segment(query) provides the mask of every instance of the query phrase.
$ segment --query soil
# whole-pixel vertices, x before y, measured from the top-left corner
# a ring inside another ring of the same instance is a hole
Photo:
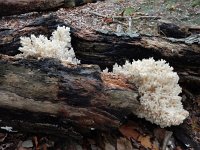
[[[89,3],[85,5],[71,9],[72,8],[62,8],[56,12],[58,15],[69,24],[81,29],[100,30],[116,31],[125,32],[138,32],[142,34],[154,35],[158,35],[157,30],[157,23],[161,20],[166,20],[182,26],[195,26],[200,25],[200,4],[196,2],[196,3],[192,0],[174,0],[170,1],[164,0],[147,0],[149,1],[143,0],[107,0],[103,1],[99,1],[96,3]]]

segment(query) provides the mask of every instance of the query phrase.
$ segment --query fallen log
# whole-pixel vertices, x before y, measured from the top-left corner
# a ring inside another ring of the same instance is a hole
[[[130,114],[129,108],[134,109],[138,103],[137,96],[138,96],[136,87],[133,85],[128,83],[123,77],[115,76],[102,75],[98,66],[90,65],[80,65],[76,66],[63,64],[60,61],[52,59],[33,60],[18,60],[1,54],[0,59],[0,104],[0,126],[11,126],[18,130],[34,130],[30,132],[42,132],[59,135],[59,134],[71,136],[75,133],[79,133],[83,130],[97,129],[106,130],[118,127],[125,116]]]
[[[114,33],[105,33],[101,31],[90,31],[82,29],[71,27],[72,45],[75,51],[77,58],[81,60],[81,63],[90,64],[96,64],[103,68],[107,67],[111,69],[113,65],[117,62],[119,64],[123,64],[125,60],[140,59],[152,57],[155,59],[164,59],[170,63],[173,66],[180,76],[182,85],[189,87],[193,89],[198,89],[199,78],[200,62],[200,48],[197,43],[189,44],[178,42],[174,43],[167,39],[161,37],[140,35],[136,35],[131,37],[130,35],[117,35]],[[18,49],[20,46],[20,36],[29,36],[32,34],[39,35],[41,34],[49,37],[53,30],[54,30],[59,26],[67,25],[67,23],[57,17],[54,13],[54,15],[33,16],[28,14],[27,15],[19,16],[15,18],[7,18],[0,20],[0,54],[15,55],[19,53]],[[13,26],[13,22],[15,22],[14,25],[17,24],[17,26]],[[8,26],[5,26],[7,22]],[[191,77],[188,79],[189,75]]]
[[[183,96],[186,96],[187,100],[191,98],[193,102],[197,101],[198,96],[200,92],[199,89],[199,48],[198,44],[173,43],[166,39],[159,37],[153,37],[142,35],[132,37],[125,35],[119,36],[114,33],[104,33],[100,31],[89,31],[72,28],[72,43],[78,57],[82,63],[88,63],[97,64],[101,67],[111,67],[116,62],[123,64],[125,60],[139,59],[144,58],[153,57],[157,59],[164,58],[173,66],[180,76],[180,83],[183,89]],[[98,90],[100,93],[99,89],[104,89],[102,95],[96,96],[99,103],[93,103],[85,105],[82,104],[77,106],[81,101],[76,101],[64,102],[65,109],[60,111],[60,106],[63,106],[63,102],[55,105],[51,106],[56,108],[52,110],[58,110],[58,112],[52,114],[44,111],[47,107],[38,107],[41,112],[37,113],[33,109],[20,111],[19,109],[7,108],[1,108],[1,120],[0,125],[3,126],[9,125],[15,127],[19,130],[30,132],[43,132],[60,136],[64,136],[81,137],[80,133],[89,129],[97,129],[106,130],[118,127],[124,116],[127,116],[130,112],[126,102],[124,106],[124,99],[127,99],[128,95],[134,92],[134,87],[123,83],[125,83],[124,79],[117,77],[111,80],[108,76],[108,83],[115,83],[114,87],[119,88],[119,92],[114,97],[118,96],[123,97],[123,103],[108,100],[109,94],[110,94],[107,89],[107,84],[102,84],[105,86],[99,86]],[[41,34],[49,36],[52,31],[55,30],[58,25],[66,25],[66,23],[53,15],[48,16],[36,17],[34,21],[32,15],[31,17],[25,15],[14,18],[8,18],[1,21],[1,30],[0,34],[1,38],[0,45],[1,46],[0,53],[12,55],[19,53],[18,48],[20,46],[19,39],[20,36],[30,36],[30,34]],[[25,60],[14,60],[10,57],[2,56],[3,64],[4,64],[10,60],[11,66],[21,66],[25,68],[33,68],[30,70],[40,70],[41,67],[46,74],[45,68],[46,70],[45,64],[55,64],[54,60],[48,60],[40,61],[39,66],[35,65],[38,63],[33,60],[29,62]],[[14,96],[21,99],[22,101],[32,99],[29,97],[20,97],[21,95],[10,93],[2,90],[3,96],[7,98]],[[41,105],[40,101],[43,99],[51,100],[52,93],[53,90],[46,88],[50,96],[36,97],[36,99],[39,98],[39,103],[32,103],[36,106]],[[73,114],[71,118],[65,114],[67,109],[80,112],[81,117],[76,117],[77,114]],[[94,121],[95,118],[91,117],[87,118],[88,114],[97,116],[102,121]],[[12,26],[13,20],[18,25],[23,22],[25,24],[21,26]],[[124,86],[130,93],[122,94]],[[187,101],[183,102],[191,109],[191,104]],[[107,80],[102,75],[100,81],[100,83]],[[5,20],[8,22],[9,26],[4,27]],[[87,122],[83,124],[81,123],[82,118]],[[57,64],[56,67],[51,68],[50,70],[57,70]],[[103,95],[107,96],[105,99],[99,98]],[[36,96],[43,89],[41,88],[37,92]],[[86,70],[82,69],[87,73],[91,69]],[[39,77],[34,80],[42,80]],[[98,73],[100,68],[96,68]],[[26,79],[30,77],[32,78],[32,75],[25,78]],[[42,84],[42,87],[50,87],[46,86]],[[71,75],[76,72],[73,70]],[[52,73],[49,73],[50,77],[51,78]],[[82,109],[76,109],[80,106]],[[63,79],[58,82],[62,83]],[[26,84],[26,80],[22,82]],[[17,87],[18,91],[21,87]],[[61,94],[57,92],[61,95],[65,95],[65,93]],[[112,102],[113,106],[109,106]],[[137,102],[133,105],[137,106]],[[84,79],[87,81],[90,79]],[[75,85],[73,81],[72,85]],[[46,104],[45,102],[41,104]]]
[[[97,98],[99,103],[83,104],[77,106],[80,102],[75,101],[79,99],[74,99],[68,103],[64,98],[65,92],[58,92],[64,100],[60,103],[53,105],[42,101],[44,99],[50,100],[54,104],[50,96],[57,97],[52,93],[56,86],[63,87],[59,84],[63,81],[62,77],[51,73],[51,71],[63,71],[59,68],[65,68],[63,72],[71,70],[72,72],[69,76],[73,74],[78,70],[68,69],[73,66],[64,67],[57,61],[48,59],[40,60],[39,64],[33,60],[29,62],[26,60],[15,60],[11,57],[1,56],[1,63],[10,65],[14,67],[21,66],[20,68],[28,74],[25,78],[25,80],[18,80],[25,84],[27,79],[34,77],[34,81],[44,79],[46,75],[42,75],[43,78],[38,78],[42,73],[37,77],[31,76],[28,71],[25,71],[24,69],[38,71],[42,68],[42,72],[47,75],[47,79],[41,84],[43,88],[47,89],[47,95],[43,96],[44,93],[37,97],[33,95],[24,97],[20,95],[7,91],[1,90],[1,97],[8,98],[13,96],[17,99],[24,101],[29,100],[31,103],[32,96],[40,102],[32,103],[35,109],[36,107],[42,112],[36,113],[34,109],[20,111],[16,108],[13,110],[5,104],[7,108],[1,108],[0,118],[3,118],[0,123],[1,126],[11,125],[19,130],[28,131],[43,132],[61,136],[66,135],[76,137],[80,137],[80,130],[85,129],[93,129],[93,127],[97,129],[106,130],[109,128],[114,128],[119,126],[123,117],[130,113],[118,103],[111,107],[107,99],[109,94],[105,92],[102,87],[107,87],[106,84],[102,84],[102,81],[107,81],[103,77],[99,80],[100,84],[98,91],[103,91],[103,95],[108,96],[104,99],[100,98],[101,94]],[[138,59],[152,57],[157,59],[164,58],[173,66],[180,76],[180,83],[183,89],[183,96],[187,95],[184,103],[190,108],[187,110],[191,110],[191,105],[199,99],[200,88],[199,63],[199,44],[191,44],[191,45],[180,42],[174,43],[164,38],[158,37],[152,37],[143,35],[132,37],[126,35],[118,36],[114,33],[105,33],[98,31],[89,32],[86,30],[80,30],[72,27],[72,34],[73,46],[78,56],[82,63],[87,63],[98,64],[103,68],[110,67],[116,62],[123,64],[126,59]],[[59,25],[66,25],[65,22],[52,15],[48,16],[36,17],[36,20],[32,21],[34,17],[28,17],[24,15],[14,18],[8,18],[4,20],[1,20],[0,27],[1,25],[0,34],[1,38],[0,45],[0,53],[12,55],[19,53],[17,50],[20,45],[19,40],[19,36],[30,36],[30,34],[40,35],[38,34],[49,35]],[[98,116],[98,118],[102,119],[101,126],[99,126],[98,122],[93,121],[94,118],[90,118],[80,128],[81,118],[87,119],[88,114]],[[84,71],[89,74],[95,67],[89,66],[81,67],[77,67],[83,71],[76,74],[82,75],[82,77]],[[68,107],[69,110],[81,111],[79,114],[83,115],[83,117],[78,117],[73,113],[71,118],[65,114]],[[126,87],[122,79],[118,80],[120,77],[116,77],[113,81],[116,85],[119,80],[117,87]],[[42,107],[41,103],[46,105],[54,110],[59,110],[52,113],[49,113],[46,107]],[[42,87],[37,90],[33,88],[28,88],[38,93],[42,91]],[[15,90],[19,92],[20,87],[16,86],[18,84],[13,84]],[[51,65],[58,64],[48,70],[46,64]],[[67,106],[66,109],[59,111],[61,105]],[[53,80],[50,84],[53,87],[48,89],[49,85],[49,78]],[[23,79],[23,75],[18,72],[18,78]],[[5,75],[0,81],[0,85],[5,80]],[[5,26],[5,20],[8,21],[9,26]],[[14,23],[22,26],[14,26],[10,24]],[[134,86],[129,90],[134,92]],[[72,121],[75,117],[79,121]],[[118,95],[122,96],[121,89]],[[99,68],[97,68],[97,74],[99,74]],[[58,85],[54,84],[58,80]],[[91,73],[97,78],[96,74]],[[88,123],[90,120],[93,124]],[[88,81],[92,78],[84,80]],[[74,86],[74,82],[70,82]],[[87,83],[85,87],[89,87]],[[79,106],[83,109],[79,110]],[[90,107],[86,111],[86,107]],[[103,124],[103,122],[107,122],[107,124]],[[188,99],[193,100],[188,102]],[[65,90],[61,88],[60,91]],[[26,93],[27,89],[23,91]],[[62,67],[56,68],[61,65]],[[55,100],[60,101],[60,99]]]
[[[4,16],[13,15],[30,12],[36,11],[41,12],[39,11],[55,10],[62,7],[73,7],[81,5],[87,3],[91,2],[95,2],[98,0],[83,0],[79,1],[73,0],[22,0],[14,0],[16,1],[8,0],[0,0],[0,17]]]
[[[194,43],[192,44],[187,44],[179,42],[174,42],[174,43],[167,39],[161,37],[142,35],[138,37],[132,37],[128,35],[117,36],[114,32],[110,34],[102,32],[89,32],[82,30],[78,30],[72,33],[73,38],[72,41],[73,46],[76,51],[78,58],[83,58],[82,61],[84,63],[92,63],[99,64],[103,66],[108,65],[112,66],[112,65],[117,62],[122,65],[126,60],[139,59],[153,57],[156,59],[164,59],[171,63],[174,66],[178,65],[193,66],[200,66],[200,49],[199,44]]]
[[[172,42],[165,38],[156,36],[138,35],[119,34],[106,32],[102,31],[90,31],[82,29],[78,29],[75,27],[71,26],[72,44],[76,52],[76,56],[80,59],[82,63],[91,64],[98,64],[101,68],[110,67],[115,63],[123,64],[126,60],[139,59],[153,57],[156,59],[164,59],[171,63],[171,65],[199,66],[200,62],[200,49],[198,43],[188,44],[181,42]],[[50,15],[38,17],[39,16],[30,16],[28,15],[15,18],[7,18],[0,20],[0,54],[15,55],[20,52],[16,49],[20,46],[19,39],[22,36],[29,36],[32,34],[38,35],[41,34],[47,36],[49,36],[53,30],[55,30],[58,25],[63,26],[68,24],[64,20],[60,19],[55,15]],[[16,25],[18,26],[12,26],[14,21]],[[6,23],[10,25],[5,26]]]

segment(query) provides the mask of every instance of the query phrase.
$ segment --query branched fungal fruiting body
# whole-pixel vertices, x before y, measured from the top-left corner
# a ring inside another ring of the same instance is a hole
[[[76,64],[75,65],[80,63],[80,60],[76,59],[74,51],[71,45],[70,28],[68,27],[58,27],[52,34],[52,35],[49,40],[48,38],[42,35],[41,35],[38,37],[34,36],[36,35],[31,35],[31,37],[21,37],[20,40],[22,47],[19,48],[20,51],[24,53],[17,55],[17,57],[33,57],[40,58],[45,57],[56,58],[62,61],[65,61],[72,64]]]
[[[116,63],[113,67],[113,72],[111,73],[118,74],[126,75],[128,79],[137,86],[140,97],[140,106],[136,109],[132,110],[134,114],[141,118],[144,118],[149,121],[156,124],[160,125],[161,127],[165,127],[173,125],[178,125],[182,123],[185,118],[189,115],[188,111],[184,110],[181,102],[181,98],[179,95],[182,89],[178,84],[179,77],[176,72],[173,72],[173,68],[163,60],[156,61],[152,58],[148,59],[143,59],[141,62],[140,60],[129,63],[128,61],[122,66],[118,66]],[[107,70],[103,71],[106,72]]]

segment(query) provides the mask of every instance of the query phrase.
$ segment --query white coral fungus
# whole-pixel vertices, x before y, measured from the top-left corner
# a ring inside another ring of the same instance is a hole
[[[181,97],[177,95],[179,95],[182,90],[178,83],[179,78],[176,72],[173,72],[173,68],[168,65],[165,60],[156,61],[152,58],[148,59],[143,59],[141,62],[140,60],[129,63],[128,61],[122,66],[118,66],[116,63],[113,67],[113,74],[121,74],[126,75],[129,79],[129,81],[135,83],[138,88],[138,90],[140,97],[140,106],[135,110],[133,110],[136,115],[141,118],[148,120],[153,123],[160,125],[161,127],[165,127],[173,125],[178,125],[182,123],[185,118],[189,115],[188,111],[184,110],[181,101]]]
[[[78,64],[81,62],[77,59],[76,59],[74,51],[71,45],[70,28],[68,27],[59,27],[58,25],[57,30],[55,30],[52,34],[52,35],[49,40],[46,36],[40,35],[37,38],[35,35],[31,35],[31,37],[21,37],[20,40],[22,47],[19,48],[20,51],[24,53],[17,55],[17,57],[25,57],[25,58],[30,56],[38,58],[47,57],[56,58],[62,60],[60,61],[65,61],[72,64]]]

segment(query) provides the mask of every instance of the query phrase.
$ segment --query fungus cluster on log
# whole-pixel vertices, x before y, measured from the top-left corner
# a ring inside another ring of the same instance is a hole
[[[132,64],[127,61],[124,66],[118,66],[117,64],[113,66],[113,72],[109,72],[105,69],[102,73],[102,79],[106,85],[106,79],[111,76],[123,76],[127,83],[136,86],[138,93],[133,100],[129,99],[129,96],[125,90],[123,94],[123,87],[120,93],[125,95],[125,99],[120,99],[117,103],[117,107],[124,106],[130,109],[135,114],[139,117],[145,119],[162,127],[181,124],[183,121],[189,114],[186,110],[184,110],[181,102],[181,98],[179,95],[181,92],[181,88],[178,84],[179,77],[178,77],[177,73],[173,72],[173,68],[168,65],[165,60],[156,61],[152,58],[146,59],[135,61],[134,60]],[[17,57],[26,57],[46,58],[44,57],[52,58],[56,58],[67,63],[76,65],[81,62],[77,59],[76,60],[75,54],[71,45],[71,39],[68,27],[58,27],[57,30],[52,33],[52,36],[49,41],[46,37],[40,35],[38,38],[33,35],[32,34],[30,38],[26,37],[22,37],[21,40],[22,47],[18,49],[24,53],[17,55]],[[116,86],[109,85],[112,92],[109,93],[113,99],[118,99],[116,95],[114,90]],[[111,101],[110,105],[116,106],[116,102],[114,105]]]
[[[116,63],[113,67],[113,72],[110,74],[122,74],[127,78],[130,83],[134,83],[138,89],[140,106],[135,109],[131,111],[139,117],[148,120],[153,123],[160,125],[161,127],[165,127],[173,125],[180,125],[183,121],[189,114],[185,109],[184,111],[181,101],[182,98],[179,95],[182,90],[178,83],[179,78],[176,72],[173,72],[173,67],[170,67],[168,63],[164,60],[155,61],[152,57],[148,59],[146,59],[135,61],[134,59],[132,63],[127,61],[123,66],[118,66]]]
[[[31,37],[21,37],[20,39],[22,47],[19,48],[20,51],[24,53],[20,54],[18,54],[17,57],[26,57],[24,58],[31,57],[42,58],[47,57],[52,58],[56,58],[62,61],[66,61],[69,63],[77,65],[81,62],[77,59],[76,59],[74,51],[71,45],[71,41],[70,32],[69,33],[70,28],[66,27],[58,27],[56,31],[53,32],[51,37],[48,40],[46,36],[41,35],[38,37],[34,36],[36,35],[31,35]]]

